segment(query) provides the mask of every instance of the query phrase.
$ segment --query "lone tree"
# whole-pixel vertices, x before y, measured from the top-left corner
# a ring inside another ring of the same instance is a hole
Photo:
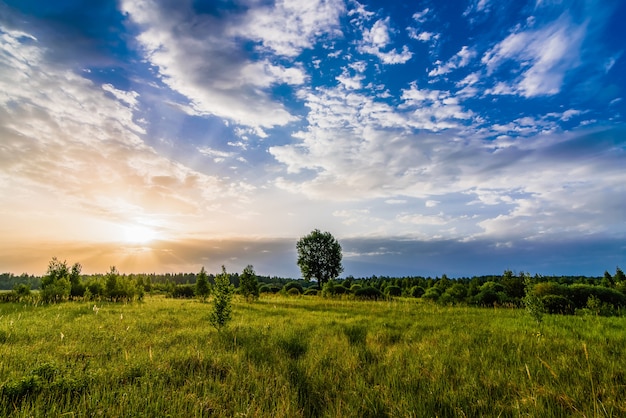
[[[209,323],[219,331],[230,321],[232,310],[231,302],[234,289],[230,281],[230,277],[223,265],[222,267],[222,273],[216,276],[215,281],[215,285],[213,291],[213,309],[209,316]]]
[[[310,281],[313,277],[317,280],[319,290],[328,281],[337,277],[343,271],[342,262],[342,250],[339,243],[329,232],[325,232],[315,229],[309,234],[299,239],[296,245],[298,256],[297,263],[305,280]]]
[[[249,302],[259,298],[259,286],[257,277],[255,273],[252,265],[248,265],[243,271],[239,278],[240,282],[239,286],[241,295]]]
[[[194,289],[196,296],[204,302],[210,294],[210,289],[208,280],[208,276],[205,270],[204,265],[198,275],[197,274],[196,280],[195,289]]]

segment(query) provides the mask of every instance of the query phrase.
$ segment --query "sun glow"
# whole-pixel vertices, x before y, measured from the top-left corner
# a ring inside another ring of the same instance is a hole
[[[156,239],[157,237],[157,232],[153,229],[147,226],[141,225],[129,225],[124,227],[123,232],[123,240],[128,243],[139,244],[146,244]]]

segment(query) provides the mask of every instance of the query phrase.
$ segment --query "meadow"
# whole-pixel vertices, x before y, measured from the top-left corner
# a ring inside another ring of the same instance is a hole
[[[207,323],[211,304],[152,295],[135,303],[69,302],[54,305],[0,304],[0,416],[133,417],[464,417],[489,416],[514,417],[626,417],[626,317],[614,317],[546,315],[539,325],[522,309],[462,307],[446,307],[411,298],[377,302],[302,296],[264,295],[256,302],[234,299],[233,321],[219,332]]]

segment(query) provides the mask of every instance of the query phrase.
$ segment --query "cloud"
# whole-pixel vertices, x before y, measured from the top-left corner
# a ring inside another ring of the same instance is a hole
[[[271,88],[280,85],[301,85],[308,77],[298,64],[287,67],[273,62],[266,58],[254,61],[245,50],[242,39],[258,42],[262,49],[275,54],[291,57],[303,49],[311,47],[316,38],[324,33],[336,31],[338,17],[343,11],[341,3],[333,1],[291,3],[279,2],[273,7],[252,8],[244,15],[228,14],[219,19],[212,15],[195,13],[190,2],[171,4],[156,0],[122,1],[121,7],[140,32],[137,39],[143,49],[145,56],[158,71],[161,79],[168,87],[186,97],[190,103],[189,111],[199,115],[213,115],[233,121],[237,124],[261,129],[285,125],[298,119],[285,106],[271,96]]]
[[[5,196],[21,190],[19,198],[11,202],[12,216],[18,216],[22,223],[27,213],[37,217],[39,204],[48,212],[42,219],[55,219],[56,214],[74,213],[74,221],[78,226],[79,218],[90,217],[113,222],[129,222],[136,218],[163,217],[172,219],[205,213],[206,208],[220,206],[219,200],[225,196],[246,196],[245,187],[192,170],[181,164],[164,158],[143,142],[144,129],[134,121],[134,109],[137,104],[137,93],[120,90],[109,84],[99,85],[63,67],[46,61],[45,44],[26,37],[5,32],[0,34],[4,44],[16,47],[0,49],[0,133],[4,141],[0,150],[0,188]],[[64,232],[64,236],[87,233],[67,224],[67,219],[54,227],[56,220],[43,230],[55,235],[63,225],[74,233]]]
[[[331,36],[342,36],[339,26],[339,18],[346,12],[344,3],[340,0],[295,0],[289,1],[279,0],[272,5],[250,8],[240,22],[228,30],[227,34],[233,36],[242,36],[260,43],[263,49],[267,49],[278,55],[289,57],[294,57],[300,54],[302,50],[312,48],[322,34],[327,34]]]
[[[431,13],[431,9],[430,8],[426,8],[422,10],[422,11],[414,13],[412,17],[416,22],[420,23],[424,23],[426,20],[426,16],[430,14]]]
[[[428,75],[432,77],[446,74],[456,69],[461,68],[467,66],[472,59],[476,56],[476,51],[467,47],[468,46],[463,46],[461,50],[454,55],[449,61],[445,63],[441,63],[434,69],[430,71]]]
[[[362,88],[362,82],[365,78],[365,76],[361,74],[357,74],[351,75],[350,74],[347,68],[344,68],[341,75],[337,76],[336,80],[348,90],[357,90]]]
[[[404,64],[412,58],[413,54],[404,44],[400,53],[394,48],[388,51],[383,51],[391,44],[390,27],[390,17],[386,18],[377,20],[371,28],[363,30],[363,39],[358,48],[359,52],[373,55],[379,58],[385,64]]]
[[[577,25],[573,24],[566,14],[555,21],[538,30],[530,30],[512,33],[499,43],[484,54],[481,61],[486,67],[487,75],[497,75],[497,70],[506,63],[512,62],[517,64],[520,75],[512,81],[500,81],[492,88],[488,90],[487,94],[515,94],[530,98],[531,97],[556,94],[560,92],[566,73],[579,64],[581,47],[586,31],[586,24]]]
[[[403,92],[401,104],[395,107],[343,89],[319,89],[307,95],[309,127],[293,136],[299,141],[287,145],[270,147],[269,151],[287,170],[277,182],[278,186],[292,193],[327,202],[365,202],[374,199],[394,200],[398,196],[426,199],[424,212],[387,214],[384,218],[441,227],[429,231],[433,236],[478,238],[512,236],[518,238],[543,236],[574,236],[585,230],[608,234],[606,223],[597,217],[601,211],[596,200],[609,195],[626,197],[626,191],[619,180],[621,169],[618,160],[623,153],[619,130],[599,130],[576,134],[560,132],[556,121],[576,117],[577,111],[554,112],[539,118],[522,117],[503,125],[494,124],[488,136],[463,122],[472,116],[450,92],[419,88],[414,82]],[[447,202],[458,193],[467,196],[467,201]],[[613,220],[624,219],[614,208],[609,211]],[[573,228],[571,224],[577,219],[585,219],[584,226]],[[506,136],[494,137],[501,134],[517,135],[525,139],[521,141]],[[427,212],[436,203],[440,215]],[[573,215],[560,217],[565,212]]]

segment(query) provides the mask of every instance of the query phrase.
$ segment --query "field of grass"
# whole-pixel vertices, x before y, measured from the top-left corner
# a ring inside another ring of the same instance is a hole
[[[539,326],[522,310],[443,307],[407,299],[388,302],[365,302],[307,297],[267,296],[252,304],[236,299],[231,324],[219,333],[208,325],[209,304],[193,300],[177,300],[154,296],[132,304],[69,303],[47,306],[0,304],[0,416],[199,417],[203,416],[254,417],[379,417],[574,416],[585,417],[626,416],[626,318],[546,316]]]

